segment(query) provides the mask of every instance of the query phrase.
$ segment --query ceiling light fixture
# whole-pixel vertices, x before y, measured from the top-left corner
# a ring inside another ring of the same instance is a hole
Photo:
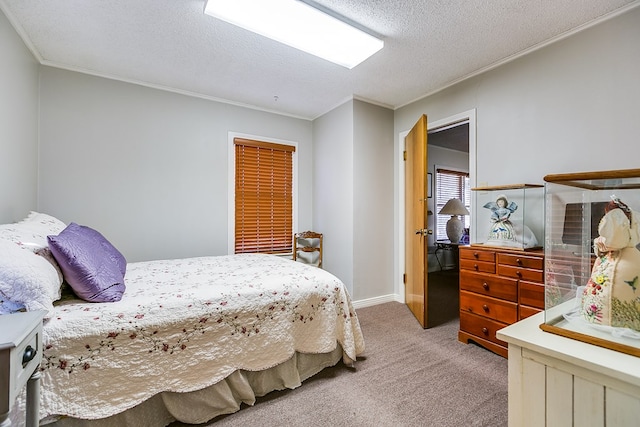
[[[299,0],[207,0],[204,13],[311,54],[351,69],[375,53],[383,47],[384,42]]]

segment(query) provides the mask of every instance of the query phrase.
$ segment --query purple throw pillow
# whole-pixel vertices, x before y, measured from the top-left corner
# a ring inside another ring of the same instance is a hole
[[[127,262],[124,256],[100,233],[92,228],[74,223],[70,223],[65,230],[67,232],[76,234],[80,238],[84,238],[89,239],[103,248],[107,255],[118,267],[123,276],[125,275]]]
[[[125,290],[124,276],[126,269],[126,261],[124,257],[103,235],[91,228],[74,223],[70,223],[58,236],[48,236],[48,242],[52,253],[59,265],[67,282],[72,288],[78,297],[91,302],[114,302],[120,300]]]

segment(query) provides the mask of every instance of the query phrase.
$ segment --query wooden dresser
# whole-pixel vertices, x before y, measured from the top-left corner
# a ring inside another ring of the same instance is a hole
[[[496,338],[496,331],[519,320],[544,310],[544,254],[542,250],[527,251],[479,246],[459,246],[460,288],[460,329],[458,335],[459,340],[466,343],[472,341],[507,358],[507,343]]]

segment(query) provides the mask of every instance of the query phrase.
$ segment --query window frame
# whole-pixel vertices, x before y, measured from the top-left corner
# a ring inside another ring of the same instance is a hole
[[[292,191],[293,197],[293,215],[292,222],[293,232],[294,234],[298,223],[298,162],[299,146],[298,142],[257,135],[234,132],[229,132],[227,145],[228,153],[228,193],[227,197],[228,209],[228,241],[227,250],[228,254],[235,254],[235,180],[236,172],[235,145],[234,141],[236,138],[260,141],[268,143],[279,144],[292,146],[296,149],[293,153],[293,187]],[[286,256],[292,256],[292,253],[277,254],[277,255]]]

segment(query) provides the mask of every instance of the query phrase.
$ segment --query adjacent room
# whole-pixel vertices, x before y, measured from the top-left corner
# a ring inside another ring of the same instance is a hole
[[[588,415],[595,425],[629,425],[640,416],[640,369],[635,355],[540,330],[539,324],[547,321],[549,265],[556,240],[546,222],[557,210],[562,226],[569,204],[583,221],[583,205],[597,206],[602,217],[606,204],[561,192],[547,197],[548,182],[595,179],[589,173],[606,171],[605,188],[619,188],[630,212],[640,211],[640,191],[635,189],[640,153],[640,0],[437,2],[299,0],[267,2],[204,0],[38,2],[33,0],[0,0],[0,319],[0,421],[29,426],[345,425],[356,426],[496,426],[579,425]],[[510,207],[511,220],[534,221],[514,247],[473,248],[475,243],[521,231],[499,229],[489,216]],[[299,44],[307,32],[332,45],[324,52]],[[300,21],[315,13],[335,27],[322,31]],[[515,285],[499,296],[489,294],[488,278]],[[349,31],[366,47],[365,53],[346,54]],[[279,33],[269,37],[266,22],[279,30],[293,24],[292,42]],[[225,13],[254,16],[250,29]],[[597,404],[586,415],[574,409],[586,399]],[[587,251],[580,268],[591,270],[594,255]],[[270,13],[289,2],[293,11]],[[502,315],[491,314],[497,297]],[[596,236],[597,221],[586,226]]]

